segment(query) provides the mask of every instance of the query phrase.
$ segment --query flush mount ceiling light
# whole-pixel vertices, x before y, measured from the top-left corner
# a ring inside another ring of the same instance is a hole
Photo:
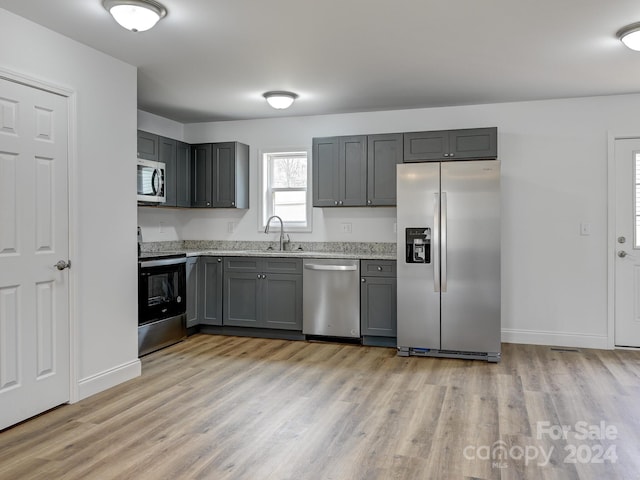
[[[291,106],[298,95],[294,93],[285,91],[271,91],[263,94],[263,97],[266,99],[270,106],[276,109],[285,109]]]
[[[114,18],[119,25],[133,32],[140,32],[148,30],[154,26],[157,22],[167,14],[166,8],[159,3],[153,0],[103,0],[103,6]]]
[[[640,22],[625,26],[617,32],[617,36],[620,40],[623,43],[629,48],[636,51],[640,51]]]

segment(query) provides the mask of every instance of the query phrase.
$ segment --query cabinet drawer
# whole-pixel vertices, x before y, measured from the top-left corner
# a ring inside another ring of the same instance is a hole
[[[361,269],[360,273],[362,276],[396,277],[396,261],[390,260],[361,260]]]
[[[269,273],[279,273],[302,274],[302,259],[298,258],[263,258],[263,271]]]
[[[224,259],[224,270],[232,272],[247,272],[249,273],[262,271],[261,264],[261,258],[257,257],[228,257]]]

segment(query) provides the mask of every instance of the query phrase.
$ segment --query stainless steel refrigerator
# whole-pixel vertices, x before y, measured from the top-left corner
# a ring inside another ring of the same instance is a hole
[[[500,222],[500,162],[496,160],[484,161],[462,161],[403,164],[397,166],[397,293],[397,335],[398,355],[437,356],[481,359],[498,363],[501,353]]]

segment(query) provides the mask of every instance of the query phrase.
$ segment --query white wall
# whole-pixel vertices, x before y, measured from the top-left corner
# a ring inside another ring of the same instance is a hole
[[[77,287],[71,303],[78,332],[77,351],[78,396],[84,397],[140,374],[140,364],[137,358],[137,285],[135,156],[136,152],[137,92],[135,68],[8,12],[0,8],[0,30],[4,39],[11,39],[0,50],[0,68],[73,90],[76,95],[75,125],[72,129],[71,189],[75,203],[72,207],[72,269],[70,273]]]
[[[261,148],[311,145],[313,136],[361,134],[497,126],[499,158],[502,162],[503,341],[607,348],[607,342],[607,133],[640,133],[640,95],[619,96],[381,112],[184,125],[185,140],[190,143],[237,140],[251,146],[251,206],[257,205],[257,153]],[[265,239],[257,227],[257,212],[255,207],[246,212],[139,209],[139,221],[148,240],[191,239]],[[314,209],[314,233],[292,235],[293,240],[371,241],[394,242],[395,208],[346,208],[342,209]],[[591,236],[580,236],[580,222],[589,222],[593,228]],[[346,235],[339,232],[340,224],[346,221],[353,223],[353,234]],[[228,222],[238,222],[234,234],[226,233]],[[162,221],[164,233],[158,232]]]

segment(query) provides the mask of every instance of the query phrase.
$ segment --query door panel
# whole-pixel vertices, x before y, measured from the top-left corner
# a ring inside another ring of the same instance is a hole
[[[0,429],[6,427],[68,401],[70,390],[68,270],[59,271],[53,265],[60,260],[67,261],[69,256],[68,235],[67,128],[68,122],[67,101],[64,97],[0,79],[0,238]]]
[[[637,184],[640,176],[640,139],[616,139],[615,146],[616,192],[615,229],[616,240],[615,256],[615,346],[640,347],[640,233],[638,217],[640,213],[640,189]]]
[[[442,260],[442,349],[481,352],[500,352],[500,190],[499,186],[500,166],[499,161],[443,162],[441,181],[442,229],[443,235],[441,256]]]
[[[406,263],[405,232],[407,228],[429,228],[434,236],[436,231],[435,217],[436,199],[439,189],[440,163],[398,164],[397,171],[397,232],[398,244],[397,265],[398,325],[397,329],[398,347],[410,347],[440,349],[440,294],[436,290],[434,279],[435,267],[438,261],[435,241],[431,241],[431,263]]]

